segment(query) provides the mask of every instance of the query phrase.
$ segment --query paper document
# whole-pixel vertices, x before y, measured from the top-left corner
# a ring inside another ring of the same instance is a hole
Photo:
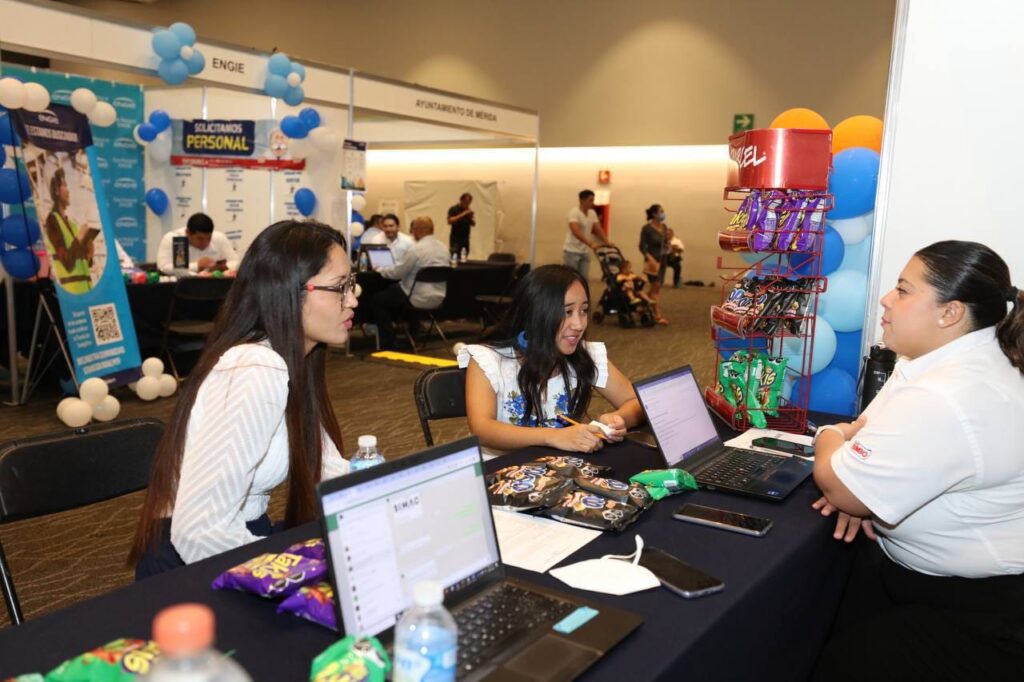
[[[752,441],[758,438],[766,437],[779,439],[810,446],[813,440],[811,436],[795,434],[787,432],[765,429],[752,428],[741,434],[725,442],[726,446],[763,452],[774,454],[785,454],[775,450],[758,447],[752,445]]]
[[[599,536],[601,531],[573,526],[550,519],[496,509],[492,508],[502,561],[509,565],[541,573],[545,572]]]

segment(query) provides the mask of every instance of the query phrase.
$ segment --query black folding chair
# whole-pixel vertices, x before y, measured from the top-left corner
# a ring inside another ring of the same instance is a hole
[[[216,278],[186,277],[178,280],[175,287],[164,330],[161,346],[161,356],[166,356],[176,379],[180,378],[174,358],[174,343],[184,340],[204,340],[214,330],[214,320],[232,284],[232,278]]]
[[[113,422],[0,443],[0,525],[78,508],[144,489],[148,483],[151,459],[164,430],[163,422],[151,417]],[[7,561],[0,542],[0,588],[12,623],[19,626],[24,620]]]
[[[484,315],[483,323],[492,325],[498,322],[510,306],[515,289],[519,282],[529,273],[530,263],[521,263],[514,268],[506,285],[501,293],[497,295],[487,294],[476,295],[475,300],[482,308]]]
[[[465,382],[465,370],[456,367],[432,368],[424,372],[417,378],[413,389],[421,426],[427,448],[434,444],[429,424],[431,420],[466,417]]]
[[[444,284],[446,288],[445,298],[447,299],[452,270],[450,266],[430,266],[423,268],[417,272],[408,296],[408,302],[406,310],[403,316],[406,321],[405,328],[405,334],[412,348],[414,353],[418,353],[418,348],[412,334],[412,330],[408,320],[417,315],[426,315],[430,321],[426,336],[429,338],[431,330],[436,329],[442,340],[446,345],[450,345],[439,324],[437,317],[438,312],[444,307],[444,299],[440,305],[430,309],[418,308],[412,304],[412,298],[418,285],[425,284]]]

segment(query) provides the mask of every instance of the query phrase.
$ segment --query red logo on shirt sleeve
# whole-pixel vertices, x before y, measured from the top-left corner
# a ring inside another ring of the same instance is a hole
[[[871,449],[866,447],[860,442],[855,440],[852,443],[850,448],[852,452],[862,459],[865,460],[869,458],[872,452]]]

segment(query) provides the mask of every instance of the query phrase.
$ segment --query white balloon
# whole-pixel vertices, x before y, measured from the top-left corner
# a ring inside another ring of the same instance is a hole
[[[75,398],[62,409],[61,418],[65,425],[74,428],[85,426],[92,419],[93,413],[93,409],[89,404],[82,400]]]
[[[120,403],[113,395],[107,395],[99,404],[93,407],[93,417],[98,421],[105,422],[110,421],[116,418],[120,411]]]
[[[79,398],[71,397],[67,397],[60,401],[57,406],[56,411],[57,418],[64,422],[63,412],[67,406],[71,404],[75,401],[79,400]]]
[[[168,397],[174,394],[178,387],[177,381],[173,375],[167,374],[162,374],[159,378],[159,397]]]
[[[352,208],[356,211],[362,212],[366,206],[366,200],[364,195],[360,194],[355,194],[352,198]]]
[[[866,214],[847,219],[831,220],[828,224],[834,228],[842,238],[845,245],[857,244],[864,240],[871,231],[873,220],[873,213]]]
[[[159,135],[148,145],[148,149],[151,159],[157,163],[166,163],[170,160],[171,152],[171,139],[166,131]]]
[[[290,139],[288,142],[288,149],[290,154],[293,159],[299,160],[307,158],[313,150],[312,144],[310,142],[306,137],[301,139]]]
[[[350,227],[351,236],[354,238],[360,237],[364,233],[365,229],[364,223],[357,222],[353,222]]]
[[[148,357],[142,364],[141,369],[143,376],[151,376],[159,378],[164,373],[164,363],[159,357]]]
[[[159,396],[160,388],[160,382],[158,377],[154,376],[144,376],[137,382],[136,393],[139,398],[145,401],[150,401],[155,399]]]
[[[8,77],[0,79],[0,105],[8,109],[19,109],[23,107],[25,101],[26,95],[25,87],[23,83],[13,78]]]
[[[113,106],[109,103],[100,101],[96,105],[87,115],[91,123],[100,127],[108,127],[114,124],[117,119],[117,113]]]
[[[70,99],[72,107],[81,114],[88,114],[95,107],[98,102],[97,97],[94,92],[85,87],[75,89],[71,94]]]
[[[103,400],[109,393],[109,389],[105,381],[97,377],[93,377],[83,382],[79,388],[79,394],[80,398],[94,407],[103,401]]]
[[[336,133],[335,133],[327,128],[325,133],[315,137],[311,136],[313,144],[321,151],[326,153],[331,156],[337,151],[340,146],[340,141]],[[318,128],[314,130],[319,130],[322,128]]]
[[[302,81],[298,73],[292,72],[286,77],[286,81],[290,87],[296,87],[300,85]]]
[[[312,145],[318,149],[322,148],[321,146],[325,137],[330,134],[330,130],[324,126],[319,126],[309,131],[308,138]]]
[[[25,98],[22,107],[30,112],[40,112],[45,110],[50,104],[50,95],[44,86],[37,83],[24,83]]]
[[[194,53],[194,47],[187,45],[183,45],[179,51],[180,58],[187,61],[187,60],[191,59]]]

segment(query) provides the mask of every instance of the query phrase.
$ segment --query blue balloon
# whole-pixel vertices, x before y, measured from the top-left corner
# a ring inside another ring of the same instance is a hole
[[[189,74],[188,69],[184,61],[179,58],[162,60],[158,66],[157,72],[160,78],[169,84],[174,85],[180,84],[186,80]]]
[[[868,237],[860,242],[853,244],[845,245],[845,251],[843,260],[838,270],[852,270],[864,273],[866,274],[870,263],[872,238]]]
[[[360,212],[353,209],[351,212],[351,217],[350,222],[355,223],[357,222],[365,225],[365,218]]]
[[[149,124],[153,126],[157,134],[164,132],[170,125],[171,119],[169,115],[165,110],[157,109],[150,114],[148,120]],[[140,130],[140,137],[143,137]]]
[[[860,373],[862,330],[853,332],[836,332],[836,338],[837,342],[835,355],[828,367],[840,369],[857,378]]]
[[[268,60],[268,70],[270,74],[277,75],[285,78],[292,72],[292,65],[290,60],[286,54],[282,53],[274,53]]]
[[[187,68],[190,75],[198,75],[205,67],[205,57],[199,50],[194,48],[192,54],[188,59],[184,60]]]
[[[809,409],[815,411],[848,416],[853,416],[856,412],[857,392],[855,379],[846,371],[836,368],[827,368],[811,376],[810,383],[810,394],[808,404]],[[802,404],[802,384],[797,384],[793,391],[793,403]]]
[[[826,291],[820,295],[818,303],[818,316],[826,318],[836,332],[853,332],[862,329],[868,285],[866,274],[853,270],[839,270],[829,275]]]
[[[307,188],[301,188],[295,192],[294,199],[297,208],[302,215],[308,217],[314,212],[317,201],[315,193]]]
[[[8,168],[6,169],[0,169],[0,202],[8,204],[14,204],[21,203],[28,200],[31,194],[31,188],[27,174],[24,171]]]
[[[293,106],[297,106],[302,103],[304,96],[304,92],[302,88],[298,86],[294,87],[289,87],[283,98],[286,104]]]
[[[728,360],[735,351],[740,350],[753,350],[768,351],[768,339],[765,337],[753,337],[749,339],[745,339],[735,335],[723,329],[717,328],[714,331],[716,339],[715,345],[723,358]]]
[[[285,78],[279,75],[272,74],[267,76],[265,83],[265,91],[267,95],[277,98],[283,98],[290,89]]]
[[[151,142],[156,138],[160,131],[151,123],[141,123],[136,130],[139,138],[147,142]]]
[[[31,248],[41,237],[40,227],[38,222],[21,214],[11,214],[0,223],[0,239],[10,245],[19,248]]]
[[[837,345],[836,333],[826,319],[819,316],[815,321],[815,327],[812,345],[812,356],[809,368],[804,366],[803,361],[805,337],[783,337],[779,354],[786,358],[788,362],[788,368],[797,373],[806,372],[813,374],[822,370],[830,364],[834,357]],[[803,324],[810,325],[810,319]]]
[[[6,109],[0,106],[0,145],[15,145],[15,137],[11,121]]]
[[[879,154],[872,150],[860,147],[852,147],[841,151],[833,157],[833,169],[829,183],[829,192],[834,196],[834,207],[827,215],[829,219],[843,219],[858,216],[873,210],[876,195],[879,166]]]
[[[188,24],[184,22],[175,22],[168,29],[178,38],[182,45],[186,45],[190,46],[194,44],[197,38],[195,30]]]
[[[166,29],[162,29],[155,32],[152,39],[152,46],[157,55],[164,60],[178,59],[180,56],[180,51],[182,46],[182,42],[174,32]]]
[[[304,82],[306,75],[306,71],[303,65],[296,62],[292,62],[291,67],[291,71],[299,75],[300,82]],[[310,127],[316,127],[315,125]]]
[[[825,276],[838,269],[843,259],[845,252],[845,246],[839,233],[833,228],[826,225],[824,231],[824,236],[822,248],[821,267],[820,275]],[[788,258],[791,269],[797,274],[804,277],[813,276],[818,276],[814,254],[790,253]]]
[[[288,137],[294,139],[302,139],[307,137],[309,130],[307,126],[299,117],[290,115],[284,117],[281,121],[280,127],[282,132]]]
[[[0,252],[0,261],[7,273],[16,279],[26,279],[35,276],[39,270],[39,262],[37,257],[31,250],[22,248],[17,248]]]
[[[305,124],[307,128],[311,130],[321,125],[321,118],[318,112],[313,107],[307,107],[300,112],[298,116]]]
[[[147,206],[157,215],[161,215],[167,210],[169,203],[167,194],[161,188],[152,188],[146,192],[145,199]]]

